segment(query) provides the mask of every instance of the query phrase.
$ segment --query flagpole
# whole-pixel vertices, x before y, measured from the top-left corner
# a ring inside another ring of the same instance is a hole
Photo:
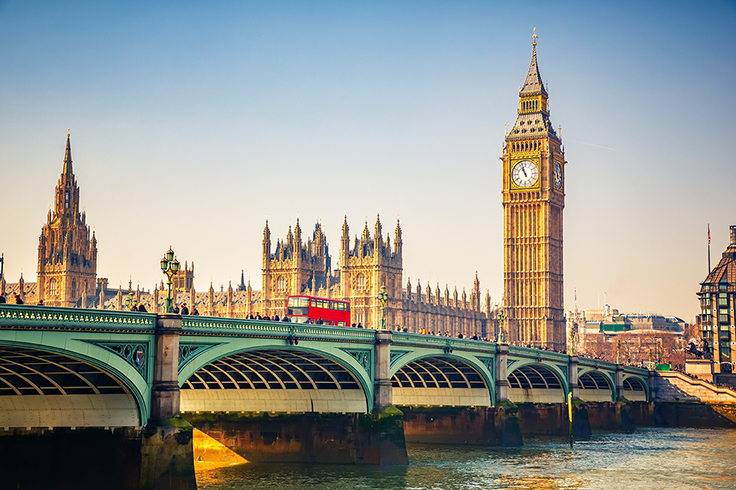
[[[708,274],[710,274],[711,270],[711,237],[709,223],[708,224]]]

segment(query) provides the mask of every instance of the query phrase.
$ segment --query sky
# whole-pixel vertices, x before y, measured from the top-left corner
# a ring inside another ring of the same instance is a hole
[[[692,320],[699,310],[695,293],[707,273],[707,225],[711,225],[713,266],[729,242],[729,226],[736,223],[736,158],[733,153],[736,5],[733,1],[507,2],[472,1],[268,2],[56,2],[0,0],[0,188],[4,208],[0,215],[0,246],[8,282],[35,280],[38,240],[62,168],[67,128],[71,128],[72,152],[82,205],[98,239],[98,277],[150,289],[163,278],[158,261],[170,245],[181,261],[196,261],[195,286],[199,290],[239,283],[241,272],[260,290],[262,231],[268,218],[274,242],[299,220],[306,236],[321,221],[337,265],[342,219],[347,214],[351,236],[360,234],[366,220],[372,233],[377,214],[391,238],[398,218],[403,231],[404,281],[470,289],[475,273],[496,302],[503,292],[503,225],[500,159],[506,124],[515,121],[519,86],[530,65],[532,28],[536,27],[539,68],[550,95],[551,121],[561,129],[567,163],[564,226],[565,308],[597,308],[607,303],[623,312],[653,312]]]

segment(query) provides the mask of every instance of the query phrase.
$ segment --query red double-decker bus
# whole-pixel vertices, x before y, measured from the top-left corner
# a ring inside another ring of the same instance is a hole
[[[301,323],[312,323],[317,324],[321,320],[322,324],[338,326],[350,326],[350,309],[349,302],[308,296],[289,296],[287,302],[287,313],[292,322]]]

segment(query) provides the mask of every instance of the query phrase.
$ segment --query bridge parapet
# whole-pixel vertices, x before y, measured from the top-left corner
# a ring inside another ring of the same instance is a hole
[[[146,313],[100,310],[68,308],[18,305],[2,304],[0,308],[0,326],[7,327],[64,330],[82,330],[101,331],[108,330],[117,332],[138,331],[152,332],[155,328],[156,322],[156,314]]]
[[[323,325],[305,324],[262,320],[224,319],[212,317],[184,316],[182,320],[183,333],[187,335],[195,334],[216,335],[257,335],[273,337],[286,337],[293,335],[300,339],[320,339],[327,340],[331,339],[351,341],[375,342],[375,331],[370,329],[363,329],[339,327],[334,327]]]

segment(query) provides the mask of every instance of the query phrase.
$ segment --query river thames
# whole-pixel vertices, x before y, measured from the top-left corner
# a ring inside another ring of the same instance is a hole
[[[588,441],[576,442],[572,450],[565,438],[527,437],[522,448],[502,448],[462,446],[410,445],[408,449],[410,463],[407,467],[387,468],[360,466],[281,464],[262,465],[249,463],[223,468],[197,472],[198,490],[234,490],[262,488],[331,490],[372,489],[533,489],[736,489],[736,430],[715,430],[671,428],[641,428],[632,434],[596,434]]]

